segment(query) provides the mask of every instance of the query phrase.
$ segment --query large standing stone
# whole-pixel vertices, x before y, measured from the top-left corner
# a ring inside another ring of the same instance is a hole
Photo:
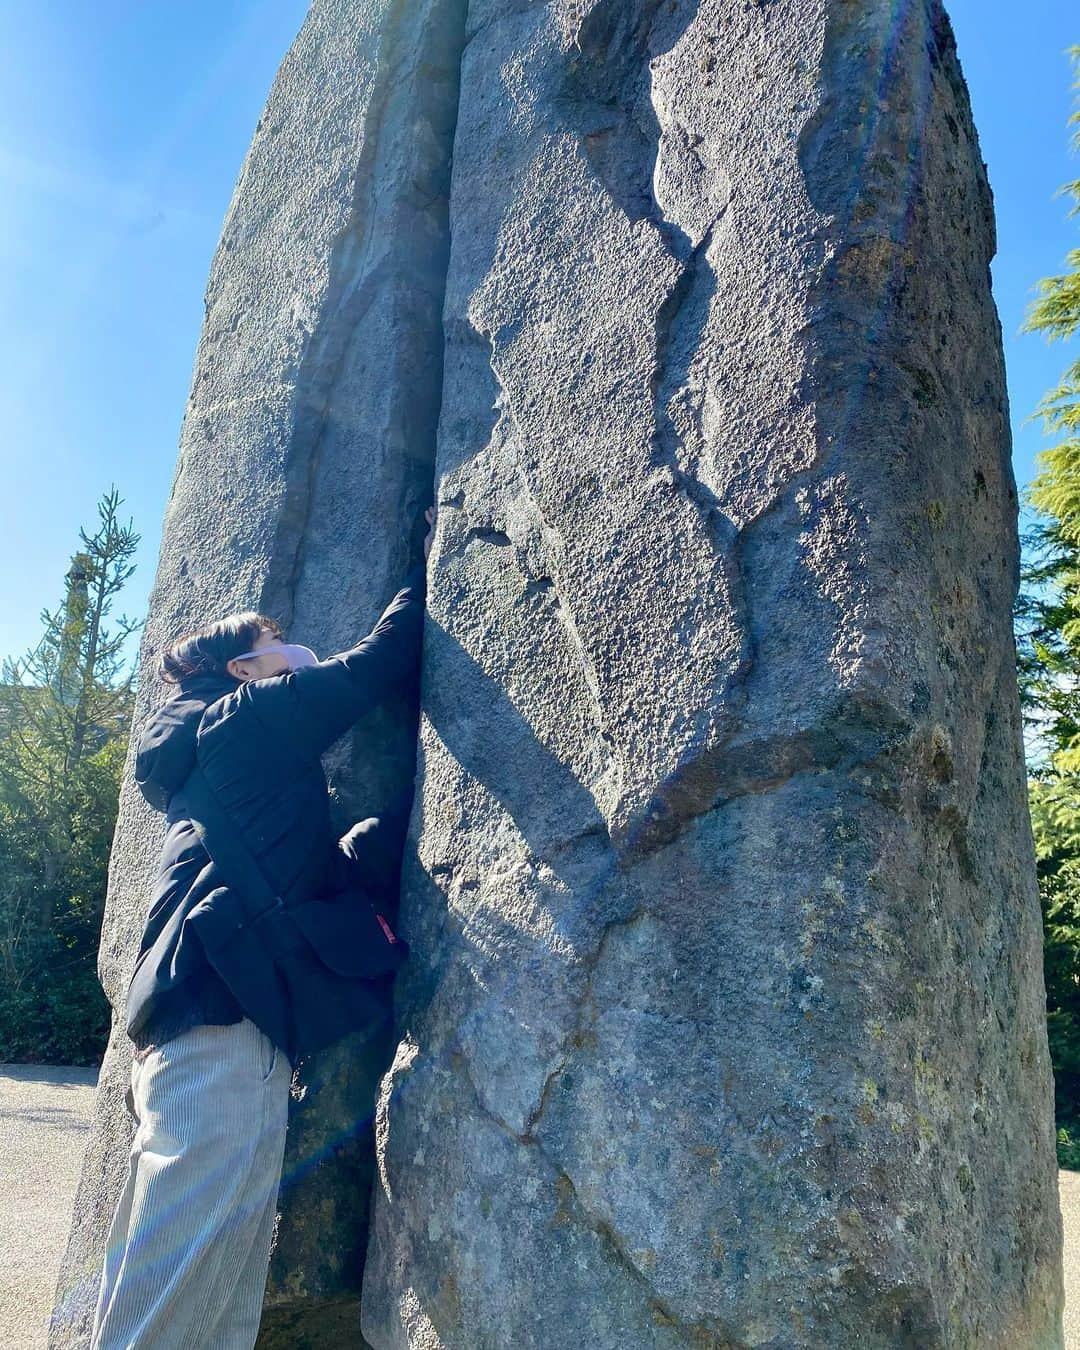
[[[150,677],[157,650],[186,627],[241,605],[265,609],[322,652],[346,646],[369,624],[404,573],[408,524],[436,481],[442,506],[430,573],[420,729],[421,785],[406,852],[405,920],[415,957],[399,980],[397,1055],[378,1095],[376,1209],[364,1286],[363,1331],[377,1350],[644,1350],[648,1347],[1060,1347],[1061,1270],[1040,934],[1010,621],[1019,556],[999,329],[989,289],[993,213],[950,32],[933,0],[580,0],[352,0],[318,0],[270,94],[217,253],[145,643],[137,725],[162,695]],[[364,1131],[382,1045],[349,1040],[299,1073],[262,1345],[354,1345],[370,1166]],[[100,969],[117,1016],[58,1292],[52,1345],[86,1344],[103,1244],[130,1143],[123,1004],[161,829],[128,784],[122,797]],[[399,707],[361,727],[332,765],[344,823],[396,794],[414,769],[412,710]]]
[[[286,624],[289,635],[327,655],[359,641],[396,590],[419,545],[409,529],[431,495],[433,446],[441,383],[441,311],[446,262],[449,146],[455,113],[462,21],[457,1],[317,0],[278,75],[241,173],[211,272],[206,312],[143,646],[135,730],[167,692],[152,678],[159,649],[192,626],[252,606]],[[355,1345],[358,1340],[358,1301],[372,1173],[371,1116],[375,1087],[394,1047],[353,1038],[303,1064],[294,1083],[277,1244],[270,1274],[262,1345]],[[132,1126],[123,1103],[131,1059],[124,1007],[163,827],[126,774],[98,967],[115,1015],[49,1339],[54,1347],[83,1346],[89,1337],[106,1232],[125,1173]],[[415,711],[398,704],[365,721],[330,762],[343,828],[407,788],[415,768]]]
[[[416,957],[399,979],[400,1046],[378,1103],[379,1186],[364,1284],[363,1333],[378,1350],[643,1350],[647,1347],[966,1347],[1045,1350],[1061,1345],[1060,1235],[1037,899],[1009,610],[1018,580],[1016,512],[999,326],[990,294],[993,210],[949,26],[936,0],[551,0],[470,0],[454,154],[444,382],[436,470],[442,512],[432,561],[421,720],[422,786],[407,849],[405,927]]]

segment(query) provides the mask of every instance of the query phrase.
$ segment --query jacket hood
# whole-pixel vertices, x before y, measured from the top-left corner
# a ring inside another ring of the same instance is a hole
[[[208,705],[237,688],[237,682],[229,678],[208,675],[192,677],[181,682],[178,693],[148,717],[140,735],[135,764],[135,780],[144,797],[155,810],[165,811],[173,794],[182,787],[196,763],[196,735],[203,713]]]

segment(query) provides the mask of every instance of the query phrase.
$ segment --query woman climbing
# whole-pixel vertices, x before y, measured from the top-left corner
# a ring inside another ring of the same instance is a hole
[[[386,1014],[388,985],[408,948],[393,932],[400,852],[412,794],[380,818],[365,819],[338,841],[332,831],[321,754],[389,692],[417,689],[429,553],[436,508],[427,508],[423,556],[368,636],[351,649],[320,662],[308,648],[285,642],[276,622],[253,612],[236,613],[175,643],[163,656],[159,676],[178,690],[144,725],[134,775],[146,799],[166,815],[167,829],[127,1003],[127,1034],[136,1046],[126,1104],[137,1123],[127,1174],[108,1236],[90,1350],[250,1350],[258,1334],[284,1151],[293,1061]]]

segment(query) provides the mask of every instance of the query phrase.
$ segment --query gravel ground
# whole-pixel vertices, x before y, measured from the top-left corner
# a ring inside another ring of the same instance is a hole
[[[1061,1170],[1059,1174],[1059,1188],[1064,1230],[1064,1266],[1066,1295],[1065,1322],[1065,1350],[1080,1350],[1080,1172]]]
[[[76,1067],[0,1064],[0,1253],[0,1344],[7,1350],[44,1350],[55,1288],[70,1223],[71,1210],[92,1115],[98,1069]]]
[[[98,1070],[86,1068],[0,1064],[0,1253],[0,1345],[5,1350],[45,1350],[49,1317],[93,1107]],[[1061,1171],[1060,1192],[1065,1231],[1066,1350],[1080,1350],[1080,1172]]]

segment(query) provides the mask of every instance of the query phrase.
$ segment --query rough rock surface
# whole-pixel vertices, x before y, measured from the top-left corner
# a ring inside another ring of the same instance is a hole
[[[278,618],[292,638],[327,654],[350,646],[367,632],[417,556],[419,537],[409,532],[432,493],[432,458],[441,379],[441,309],[446,266],[449,145],[457,100],[461,20],[444,0],[416,0],[406,7],[386,0],[317,0],[281,68],[239,178],[209,279],[205,314],[143,647],[135,728],[168,692],[154,680],[155,656],[174,637],[225,612],[251,607]],[[359,1290],[373,1169],[372,1100],[394,1043],[370,1045],[357,1036],[302,1064],[295,1079],[276,1250],[272,1261],[261,1345],[357,1344]],[[105,1238],[126,1168],[132,1125],[123,1103],[132,1057],[123,1008],[162,834],[161,822],[132,787],[129,772],[123,790],[99,960],[100,977],[116,1013],[58,1289],[49,1344],[82,1347],[89,1337]],[[390,801],[415,772],[415,708],[391,706],[361,723],[328,762],[343,827]]]
[[[1060,1347],[1060,1235],[1035,875],[1009,614],[1018,576],[1016,512],[999,326],[990,293],[993,211],[951,33],[940,4],[878,0],[552,0],[470,0],[454,148],[443,399],[436,462],[441,517],[432,561],[421,714],[421,786],[407,851],[404,927],[418,957],[398,980],[399,1046],[376,1110],[379,1183],[364,1281],[362,1331],[376,1350],[569,1350],[573,1347]]]
[[[161,695],[150,678],[153,652],[191,623],[244,604],[264,609],[321,652],[346,646],[375,616],[405,570],[408,521],[436,485],[441,506],[429,573],[416,799],[406,854],[402,923],[415,955],[397,983],[397,1045],[348,1042],[300,1069],[261,1345],[354,1345],[362,1332],[376,1350],[910,1347],[1060,1348],[1061,1248],[1035,877],[1010,626],[1019,548],[999,326],[989,289],[993,211],[948,23],[937,0],[318,0],[280,72],[242,173],[215,262],[147,634],[138,721]],[[53,1318],[53,1346],[85,1345],[105,1232],[126,1160],[124,992],[137,944],[159,824],[125,788],[100,963],[117,1014]],[[414,772],[414,723],[391,708],[334,761],[344,820],[367,813]],[[381,1057],[374,1210],[358,1314],[370,1168],[364,1129]]]

